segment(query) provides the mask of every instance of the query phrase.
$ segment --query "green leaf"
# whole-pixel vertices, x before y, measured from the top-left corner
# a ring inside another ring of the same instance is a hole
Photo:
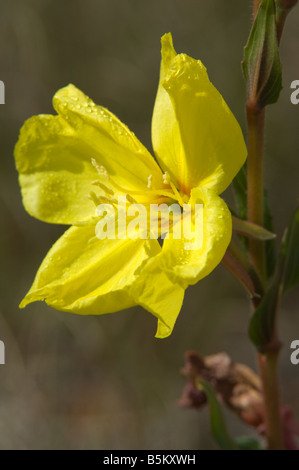
[[[198,381],[199,388],[203,388],[207,396],[209,402],[210,408],[210,419],[211,431],[214,438],[222,450],[239,450],[239,447],[231,437],[227,429],[225,421],[220,404],[212,387],[206,382],[202,381]]]
[[[291,222],[288,228],[285,236],[283,241],[282,250],[282,255],[284,258],[284,272],[282,286],[284,292],[288,291],[299,283],[299,207],[292,216]]]
[[[273,233],[263,227],[248,221],[232,216],[233,230],[244,235],[248,237],[254,238],[262,241],[273,240],[277,235]]]
[[[272,276],[275,270],[276,262],[276,240],[272,239],[265,242],[266,260],[266,265],[268,279]],[[264,192],[264,227],[269,231],[273,233],[274,232],[273,219],[270,209],[268,199],[268,195],[266,189]]]
[[[207,382],[201,380],[197,380],[197,386],[201,389],[203,389],[207,396],[210,408],[210,419],[211,429],[212,435],[222,450],[261,450],[263,449],[259,441],[253,438],[249,437],[241,437],[234,440],[230,435],[228,431],[221,407],[214,390]]]
[[[239,219],[246,220],[247,216],[247,169],[245,164],[233,180],[233,189],[237,207],[236,214],[239,218]],[[266,254],[267,274],[270,278],[274,272],[276,263],[276,241],[273,239],[266,240],[265,245]],[[272,233],[274,232],[273,227],[273,221],[268,201],[267,191],[265,189],[264,196],[264,226],[266,230]],[[242,244],[246,249],[248,246],[248,240],[242,235],[238,233],[238,237],[242,243]],[[235,215],[235,211],[230,208],[233,215]]]
[[[266,293],[257,309],[252,316],[249,328],[249,335],[252,341],[262,354],[271,341],[275,319],[277,306],[281,293],[284,293],[298,284],[299,284],[299,207],[294,213],[283,240],[278,262],[276,267],[276,271],[271,286]]]
[[[264,449],[261,444],[257,439],[250,437],[245,436],[236,439],[236,442],[238,446],[241,450],[264,450]]]
[[[233,181],[233,188],[237,209],[237,216],[241,219],[245,220],[247,217],[247,161],[245,163],[236,176]],[[247,250],[248,244],[248,240],[242,235],[238,233],[238,237],[243,247]]]
[[[243,72],[246,80],[247,86],[248,99],[261,107],[274,103],[278,100],[279,95],[282,88],[282,75],[278,47],[276,24],[276,10],[274,0],[263,0],[260,6],[250,33],[248,41],[244,51],[244,58],[242,64]]]
[[[249,326],[249,334],[250,338],[253,343],[261,353],[264,353],[267,347],[271,342],[273,335],[277,307],[281,293],[280,287],[284,263],[284,256],[280,255],[278,262],[276,264],[276,257],[274,240],[270,240],[266,242],[266,252],[267,272],[269,277],[275,271],[271,284],[259,305],[252,316]],[[265,191],[264,202],[264,223],[267,229],[273,230],[272,223],[272,218],[269,207],[267,195]]]
[[[266,293],[263,298],[260,304],[255,311],[251,319],[249,326],[249,334],[250,338],[253,343],[261,353],[265,352],[266,347],[271,341],[275,319],[276,308],[279,296],[279,282],[276,280],[270,288]]]
[[[246,162],[236,176],[233,181],[233,186],[234,192],[237,208],[237,212],[238,216],[242,219],[247,219],[247,175]]]

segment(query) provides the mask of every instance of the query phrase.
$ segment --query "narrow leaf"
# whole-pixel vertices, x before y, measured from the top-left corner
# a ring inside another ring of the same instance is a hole
[[[236,176],[233,181],[233,186],[234,192],[237,208],[237,213],[240,219],[247,219],[247,176],[246,163],[240,170]]]
[[[222,450],[239,450],[239,448],[229,434],[222,411],[221,407],[214,391],[212,387],[206,382],[202,381],[198,381],[199,388],[203,388],[207,396],[209,402],[210,408],[210,417],[211,431],[214,438]]]
[[[236,439],[236,442],[240,449],[243,450],[264,450],[261,444],[257,439],[250,437],[244,436],[246,437],[240,437]]]
[[[266,265],[268,279],[272,276],[275,270],[276,262],[276,239],[267,240],[265,244],[266,258]],[[267,230],[273,233],[274,232],[273,219],[270,209],[268,198],[268,194],[266,190],[264,192],[264,225]]]
[[[271,341],[275,319],[276,306],[278,301],[279,291],[279,283],[276,281],[266,293],[257,309],[255,311],[251,319],[249,327],[249,334],[250,338],[253,343],[261,353],[264,353],[267,346]]]
[[[249,335],[252,341],[259,350],[263,353],[271,341],[275,319],[277,304],[281,294],[292,288],[299,283],[299,207],[295,212],[292,218],[283,240],[274,278],[271,286],[265,295],[260,304],[252,316],[249,328]]]
[[[292,218],[283,241],[282,249],[282,253],[285,258],[284,268],[283,285],[283,292],[288,291],[299,283],[299,207],[295,212]]]
[[[272,240],[276,238],[276,234],[273,233],[263,227],[248,221],[240,219],[234,216],[232,217],[233,225],[233,230],[239,233],[241,233],[249,237],[257,239],[264,241],[268,240]]]

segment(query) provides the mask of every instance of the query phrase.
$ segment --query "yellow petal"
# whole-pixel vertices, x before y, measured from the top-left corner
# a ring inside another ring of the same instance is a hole
[[[60,116],[42,115],[33,117],[26,121],[22,128],[15,149],[15,156],[25,208],[32,215],[46,222],[70,224],[88,220],[94,213],[94,205],[87,197],[94,188],[91,183],[100,177],[92,164],[92,159],[105,168],[111,178],[129,192],[134,189],[143,193],[147,192],[148,179],[151,175],[152,189],[163,186],[163,174],[154,159],[133,134],[110,112],[96,105],[72,84],[58,91],[54,97],[54,105]],[[109,181],[103,180],[109,187]]]
[[[198,218],[202,223],[202,231],[196,232],[198,237],[199,245],[191,244],[196,243],[196,239],[191,241],[184,237],[180,239],[168,239],[164,240],[162,251],[155,259],[155,264],[164,270],[172,281],[180,283],[184,287],[197,282],[209,274],[221,261],[231,240],[232,230],[232,226],[231,215],[225,203],[215,192],[205,188],[194,188],[191,192],[191,197],[189,203],[192,205],[198,204],[203,206],[202,218]],[[194,232],[194,224],[192,230]]]
[[[142,265],[137,272],[135,283],[132,285],[131,292],[137,303],[142,306],[158,318],[158,325],[156,335],[157,338],[165,338],[171,334],[182,305],[184,296],[184,290],[178,283],[173,283],[157,264],[150,262],[155,260],[155,256]]]
[[[54,245],[47,255],[40,267],[33,284],[20,306],[25,307],[28,303],[39,300],[45,300],[47,304],[58,310],[81,314],[102,314],[115,312],[139,304],[158,318],[163,326],[163,331],[158,337],[164,337],[171,333],[176,318],[180,310],[184,292],[180,286],[174,286],[165,274],[160,271],[156,273],[156,278],[152,277],[146,268],[146,261],[160,252],[160,246],[156,240],[105,240],[96,239],[94,226],[71,227]]]
[[[44,221],[54,223],[70,224],[79,220],[83,221],[88,219],[94,215],[95,209],[94,203],[87,198],[93,187],[90,183],[97,178],[97,173],[90,160],[88,142],[78,139],[67,123],[58,116],[42,115],[32,117],[26,121],[21,130],[18,142],[15,147],[15,156],[24,205],[27,211],[33,216]]]
[[[172,38],[170,32],[162,37],[162,57],[160,71],[160,79],[153,113],[152,124],[152,138],[153,148],[158,161],[163,170],[168,172],[171,176],[171,178],[178,186],[178,180],[183,180],[186,165],[185,160],[185,155],[178,124],[173,106],[169,95],[162,84],[165,79],[172,62],[176,55],[176,53],[173,47]]]
[[[54,97],[53,102],[54,107],[61,117],[66,120],[78,139],[88,142],[89,146],[89,156],[93,158],[107,170],[109,176],[121,186],[127,189],[146,191],[150,175],[153,189],[161,186],[163,177],[161,170],[152,156],[131,131],[113,114],[103,107],[95,105],[91,99],[74,86],[70,84],[64,88],[58,90]]]
[[[141,255],[141,263],[145,258],[141,240],[136,240],[134,244],[131,240],[99,240],[95,235],[95,226],[70,227],[53,246],[43,261],[37,273],[33,285],[20,306],[23,307],[29,303],[38,300],[45,300],[47,304],[57,309],[82,314],[98,314],[112,312],[122,308],[126,308],[134,304],[124,288],[131,279],[127,269],[131,267],[131,275],[139,265],[139,259]]]
[[[218,195],[228,186],[243,164],[247,154],[242,132],[236,120],[220,94],[209,80],[206,70],[201,61],[193,59],[185,54],[176,55],[172,45],[171,34],[162,37],[162,60],[160,82],[154,110],[152,129],[153,146],[158,159],[162,166],[172,174],[177,176],[177,181],[182,190],[188,193],[192,187],[202,186],[213,189]]]

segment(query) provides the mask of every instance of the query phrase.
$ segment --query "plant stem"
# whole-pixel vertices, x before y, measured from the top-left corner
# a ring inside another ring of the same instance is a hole
[[[247,104],[248,142],[248,158],[247,177],[248,191],[247,195],[248,213],[248,220],[253,223],[264,226],[264,195],[263,172],[264,136],[264,130],[265,110],[256,106],[249,101]],[[256,239],[249,239],[249,252],[252,263],[260,277],[263,284],[265,284],[266,278],[266,268],[264,242]]]
[[[263,177],[264,155],[264,135],[265,109],[258,106],[250,100],[247,103],[248,145],[248,167],[247,180],[248,190],[247,194],[248,214],[248,220],[261,226],[264,226],[264,186]],[[273,335],[273,339],[269,348],[265,354],[258,354],[258,359],[263,387],[265,414],[266,433],[269,449],[283,449],[283,440],[280,416],[280,405],[278,375],[277,369],[279,352],[280,349],[275,328]],[[249,253],[250,259],[265,287],[267,279],[264,242],[256,239],[249,239]],[[257,306],[255,301],[254,307]]]
[[[284,448],[282,429],[281,423],[280,410],[279,382],[277,369],[278,363],[279,349],[274,349],[263,355],[259,353],[258,358],[260,371],[263,387],[263,391],[265,403],[265,416],[266,432],[269,450],[283,450]]]
[[[298,0],[281,0],[277,2],[276,7],[276,22],[277,34],[278,44],[280,44],[280,42],[285,23],[287,17],[292,8],[297,4]]]
[[[278,307],[282,291],[280,286],[277,292],[277,296],[274,309],[275,313],[274,323],[271,342],[268,345],[265,354],[258,354],[258,359],[263,388],[263,394],[265,402],[265,416],[266,432],[269,450],[282,450],[285,448],[280,411],[280,397],[279,388],[278,365],[279,353],[281,348],[281,344],[278,337],[277,320]]]
[[[286,19],[288,14],[288,11],[281,9],[277,9],[276,19],[277,35],[278,44],[280,44],[280,42]]]
[[[297,4],[298,0],[280,0],[280,2],[277,2],[276,9],[276,20],[277,38],[278,44],[279,46],[280,42],[284,26],[286,20],[288,15],[293,7]]]

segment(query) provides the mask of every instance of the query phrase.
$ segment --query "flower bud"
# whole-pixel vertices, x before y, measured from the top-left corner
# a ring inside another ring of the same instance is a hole
[[[246,80],[248,101],[253,107],[262,108],[277,101],[282,87],[281,66],[279,57],[276,24],[276,12],[274,0],[263,0],[254,21],[244,53],[244,58],[242,64],[243,72]]]

